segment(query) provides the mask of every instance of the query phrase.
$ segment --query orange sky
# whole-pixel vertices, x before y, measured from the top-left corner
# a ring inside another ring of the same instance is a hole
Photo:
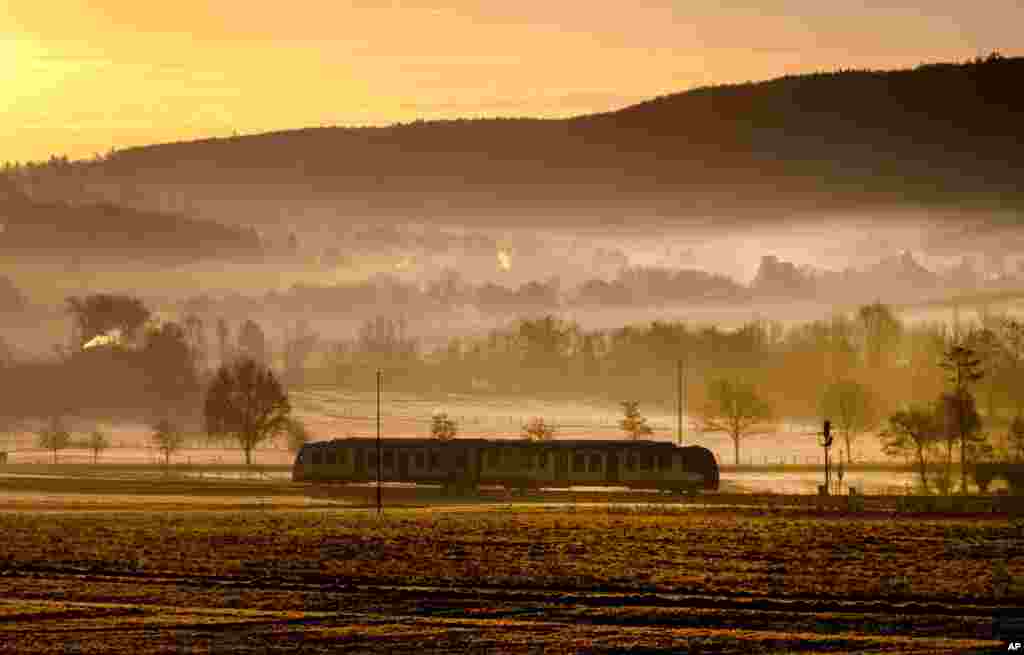
[[[821,69],[905,67],[926,61],[961,60],[995,50],[1014,56],[1024,8],[1017,0],[985,0],[983,8],[949,0],[868,1],[855,5],[806,0],[761,1],[653,0],[638,8],[624,2],[525,0],[506,2],[363,0],[344,2],[221,0],[178,0],[158,3],[135,0],[0,0],[0,162],[44,159],[53,153],[85,158],[119,146],[332,124],[380,124],[423,118],[498,115],[561,116],[616,108],[659,94],[710,83],[747,81]]]

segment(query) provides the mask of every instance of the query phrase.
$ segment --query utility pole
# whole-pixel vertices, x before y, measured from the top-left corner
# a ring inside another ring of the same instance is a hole
[[[378,369],[376,378],[377,404],[377,434],[376,438],[377,462],[376,470],[377,476],[377,511],[379,517],[382,513],[382,500],[381,479],[382,461],[381,438],[380,405],[382,381],[382,372]]]
[[[677,445],[682,446],[682,425],[683,403],[683,384],[682,361],[681,359],[677,361],[677,406],[678,410],[677,415]]]

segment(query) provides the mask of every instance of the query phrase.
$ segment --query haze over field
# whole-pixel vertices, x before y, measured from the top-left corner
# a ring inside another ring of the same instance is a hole
[[[267,1],[6,0],[0,3],[0,533],[0,647],[28,653],[189,651],[466,652],[964,653],[1014,650],[1024,602],[1024,120],[1024,4],[1010,0],[846,4],[806,0],[596,2]]]
[[[852,18],[795,0],[753,10],[662,2],[639,9],[522,4],[515,9],[366,3],[357,7],[254,8],[187,2],[172,9],[62,0],[46,17],[32,3],[9,2],[1,15],[2,81],[16,98],[3,115],[7,163],[0,178],[0,359],[21,402],[0,410],[29,433],[56,415],[152,423],[172,405],[180,422],[198,430],[201,399],[218,367],[248,353],[278,373],[297,399],[308,389],[361,393],[379,367],[395,389],[432,397],[448,393],[559,400],[546,411],[576,417],[572,404],[616,407],[634,394],[652,417],[673,413],[674,361],[686,359],[695,414],[718,379],[746,380],[771,402],[772,426],[820,421],[824,388],[853,379],[878,398],[872,430],[908,402],[932,402],[942,388],[941,350],[974,326],[1001,345],[987,354],[986,418],[997,433],[1015,416],[1014,371],[994,363],[1010,350],[1024,287],[1024,198],[1020,186],[1024,65],[1006,28],[1024,17],[1014,3],[995,3],[984,16],[941,2],[924,11],[869,9]],[[111,380],[107,389],[80,388],[101,371]],[[118,305],[142,323],[117,323]],[[580,423],[595,432],[607,418]],[[866,452],[884,457],[877,439]],[[863,47],[867,24],[875,46]],[[175,352],[191,366],[174,368]]]

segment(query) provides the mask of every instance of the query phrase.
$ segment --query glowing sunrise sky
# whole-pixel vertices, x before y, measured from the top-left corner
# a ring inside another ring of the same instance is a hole
[[[561,116],[614,109],[660,94],[707,84],[764,79],[786,74],[843,68],[894,68],[935,61],[962,60],[997,50],[1008,56],[1018,54],[1024,4],[1016,0],[986,0],[976,3],[935,0],[848,3],[796,0],[752,2],[660,0],[635,4],[608,0],[517,0],[513,2],[362,0],[351,2],[228,0],[153,2],[141,0],[0,0],[0,162],[44,159],[53,153],[86,158],[114,147],[320,125],[355,125],[465,116]]]

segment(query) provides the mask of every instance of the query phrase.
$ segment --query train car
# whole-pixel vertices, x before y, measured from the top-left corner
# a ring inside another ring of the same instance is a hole
[[[528,441],[520,439],[456,439],[448,441],[417,438],[388,438],[381,442],[381,481],[436,484],[460,492],[472,491],[481,485],[523,489],[576,486],[611,486],[695,493],[700,490],[716,491],[719,486],[719,470],[713,454],[705,448],[697,446],[679,447],[667,442],[607,440],[578,440]],[[377,480],[377,449],[375,440],[351,438],[305,444],[297,455],[293,469],[293,480],[318,483],[363,483]]]

